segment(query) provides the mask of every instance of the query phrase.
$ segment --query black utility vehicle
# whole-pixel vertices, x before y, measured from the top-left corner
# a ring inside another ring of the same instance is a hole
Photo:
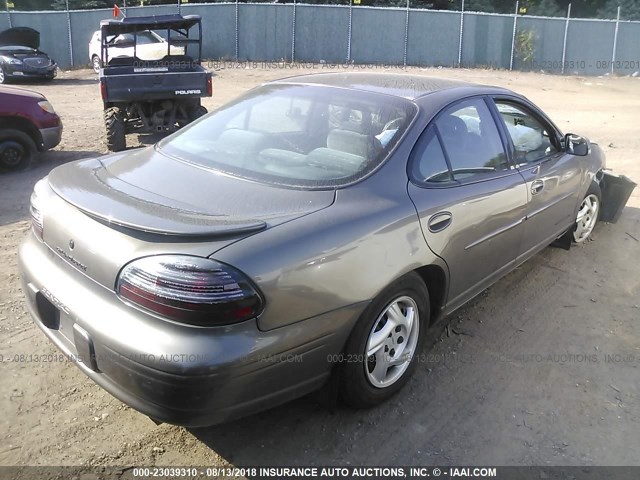
[[[103,67],[100,71],[100,84],[104,110],[108,150],[118,151],[126,149],[125,133],[171,132],[204,115],[207,111],[201,104],[201,97],[212,96],[212,84],[211,73],[201,66],[202,52],[202,32],[200,15],[164,15],[158,16],[126,18],[119,20],[101,20],[101,60]],[[136,56],[137,36],[150,30],[165,36],[167,43],[167,55],[156,60],[142,60]],[[121,56],[109,58],[110,42],[122,37],[130,38],[134,56]],[[176,48],[171,46],[179,46],[182,54],[176,55]],[[197,36],[190,36],[191,31],[197,31]]]

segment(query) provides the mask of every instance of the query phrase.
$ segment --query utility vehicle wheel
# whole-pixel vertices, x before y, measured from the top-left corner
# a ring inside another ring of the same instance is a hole
[[[25,133],[21,131],[12,129],[0,131],[0,171],[7,171],[24,169],[28,166],[37,148],[33,140]]]
[[[111,151],[116,152],[125,150],[126,146],[125,127],[124,115],[121,109],[117,107],[111,107],[104,111],[104,119],[106,128],[107,144],[107,148]]]
[[[344,356],[338,368],[340,395],[344,402],[356,408],[367,408],[381,403],[399,391],[409,379],[414,370],[429,322],[430,307],[428,290],[420,277],[414,272],[401,278],[378,295],[365,310],[350,336],[344,351]]]
[[[190,113],[190,117],[191,121],[193,121],[207,114],[208,110],[204,107],[200,105],[198,105],[192,109]]]

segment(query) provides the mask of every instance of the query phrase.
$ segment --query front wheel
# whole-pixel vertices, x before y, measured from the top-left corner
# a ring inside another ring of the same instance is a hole
[[[358,408],[367,408],[383,402],[399,391],[406,383],[412,374],[424,339],[424,335],[429,323],[429,295],[425,284],[417,274],[409,273],[379,294],[366,309],[354,329],[347,343],[338,371],[341,397],[346,404]]]
[[[584,243],[589,239],[594,229],[599,217],[601,208],[601,191],[598,184],[593,183],[584,198],[577,213],[573,234],[573,240],[577,243]]]
[[[5,73],[1,65],[0,66],[0,84],[4,84],[7,83],[7,78]]]
[[[33,140],[25,133],[18,130],[9,129],[0,131],[0,171],[11,171],[20,170],[26,168],[29,164],[33,155],[37,149]]]

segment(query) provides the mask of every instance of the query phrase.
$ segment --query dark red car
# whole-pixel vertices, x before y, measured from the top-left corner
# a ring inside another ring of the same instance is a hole
[[[52,106],[42,94],[19,88],[0,86],[0,171],[16,170],[26,167],[35,153],[51,149],[60,143],[63,127],[60,118],[55,112]]]

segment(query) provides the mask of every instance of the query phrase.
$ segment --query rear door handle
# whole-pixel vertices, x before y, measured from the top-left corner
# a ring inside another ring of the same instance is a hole
[[[435,233],[439,232],[447,228],[452,222],[452,214],[449,212],[440,212],[433,215],[429,220],[427,225],[430,232]]]
[[[531,191],[532,195],[535,195],[541,192],[544,188],[544,184],[543,180],[536,180],[532,182],[531,187]]]

